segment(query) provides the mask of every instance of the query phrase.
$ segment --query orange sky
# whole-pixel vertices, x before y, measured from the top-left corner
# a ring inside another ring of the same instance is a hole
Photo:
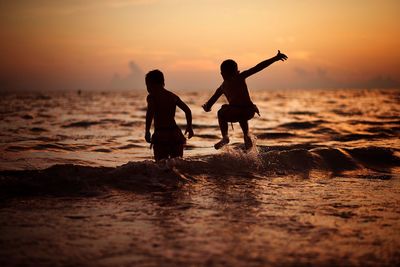
[[[219,74],[219,64],[226,58],[234,58],[243,70],[267,58],[274,56],[278,48],[289,56],[289,61],[277,63],[248,81],[251,88],[260,89],[277,88],[384,87],[398,86],[400,79],[400,0],[358,0],[348,1],[286,0],[278,1],[256,0],[252,1],[234,0],[145,0],[87,1],[38,1],[17,1],[0,4],[0,32],[2,41],[0,45],[0,90],[29,89],[97,89],[102,90],[135,88],[144,90],[143,76],[149,70],[159,68],[166,74],[166,88],[181,90],[215,89],[221,81]]]

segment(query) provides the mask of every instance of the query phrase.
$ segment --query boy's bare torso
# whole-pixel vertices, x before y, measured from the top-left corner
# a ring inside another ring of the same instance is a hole
[[[241,106],[249,106],[253,105],[252,101],[251,100],[245,79],[239,75],[235,76],[228,80],[224,80],[224,81],[218,90],[220,90],[221,94],[225,95],[230,105]]]
[[[176,126],[175,118],[174,120],[176,109],[176,104],[178,100],[178,96],[167,90],[163,89],[156,93],[148,95],[147,101],[152,101],[153,106],[154,110],[154,126],[156,130],[163,129],[168,129]]]

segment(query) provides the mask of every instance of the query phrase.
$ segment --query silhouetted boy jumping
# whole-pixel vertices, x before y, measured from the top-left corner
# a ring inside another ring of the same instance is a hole
[[[148,93],[147,100],[146,125],[145,134],[145,140],[153,145],[155,161],[158,161],[162,159],[165,159],[183,156],[183,147],[186,141],[186,140],[180,129],[177,125],[174,118],[175,117],[176,105],[185,112],[187,124],[185,134],[188,133],[189,140],[193,135],[191,110],[178,96],[164,88],[164,77],[162,72],[158,70],[153,70],[146,74],[145,80]],[[154,133],[151,137],[150,129],[154,117]]]
[[[223,61],[220,67],[222,77],[224,81],[214,94],[202,107],[207,112],[211,111],[211,107],[223,93],[227,99],[229,104],[224,104],[218,112],[218,120],[222,136],[222,139],[213,146],[218,149],[229,143],[228,128],[228,122],[239,122],[243,132],[246,150],[252,147],[252,141],[248,134],[248,121],[253,117],[255,113],[259,113],[258,109],[251,100],[245,80],[248,77],[262,70],[277,61],[281,60],[283,61],[287,59],[287,56],[278,50],[278,54],[274,57],[270,58],[243,72],[239,72],[237,64],[234,60],[230,59]]]

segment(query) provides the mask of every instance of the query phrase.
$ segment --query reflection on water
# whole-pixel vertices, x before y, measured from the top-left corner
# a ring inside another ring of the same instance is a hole
[[[12,261],[18,263],[49,262],[53,265],[65,263],[94,266],[149,265],[230,265],[250,266],[311,264],[318,265],[390,265],[399,262],[398,248],[400,244],[399,179],[385,180],[339,177],[304,179],[300,177],[227,177],[209,177],[185,184],[173,190],[163,190],[139,194],[126,191],[113,191],[94,197],[31,198],[22,200],[9,200],[1,210],[0,224],[2,229],[1,242],[1,257],[5,263]],[[23,250],[26,254],[18,254],[16,250]]]

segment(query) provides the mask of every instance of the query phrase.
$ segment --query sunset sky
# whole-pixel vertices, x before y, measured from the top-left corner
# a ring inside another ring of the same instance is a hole
[[[248,80],[249,85],[255,89],[269,89],[381,87],[399,87],[400,75],[400,0],[334,0],[330,1],[304,0],[283,0],[279,1],[259,0],[167,0],[63,1],[27,0],[0,2],[0,90],[52,89],[57,90],[75,89],[92,90],[130,89],[145,90],[144,76],[147,71],[158,68],[166,74],[166,88],[181,90],[215,89],[221,81],[219,66],[223,59],[231,58],[237,61],[240,69],[244,70],[267,58],[274,56],[279,49],[290,57],[287,62],[279,62]]]

